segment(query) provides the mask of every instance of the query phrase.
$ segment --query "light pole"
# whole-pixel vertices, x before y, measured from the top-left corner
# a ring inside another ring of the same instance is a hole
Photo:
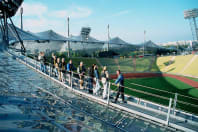
[[[107,51],[109,51],[109,45],[110,41],[109,28],[109,23],[107,29],[108,27],[108,42]]]
[[[143,49],[143,55],[144,57],[145,48],[145,44],[146,34],[146,30],[144,30],[144,36]]]
[[[68,40],[68,59],[70,56],[70,41]],[[69,17],[67,18],[68,24],[68,38],[69,40],[70,35],[69,34]]]
[[[23,30],[23,8],[22,6],[20,10],[21,18],[21,30]]]

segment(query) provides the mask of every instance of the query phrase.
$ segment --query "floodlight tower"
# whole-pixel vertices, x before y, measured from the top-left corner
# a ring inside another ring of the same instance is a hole
[[[84,42],[88,41],[89,35],[91,31],[91,28],[89,27],[82,27],[81,32],[81,37],[82,41],[86,41]]]
[[[193,8],[195,9],[192,9],[184,11],[184,18],[189,20],[192,34],[193,38],[193,40],[197,40],[198,42],[198,27],[196,18],[198,17],[198,8]]]
[[[89,27],[82,27],[81,30],[80,34],[81,38],[81,43],[83,46],[83,50],[85,50],[85,48],[84,45],[85,47],[84,43],[88,43],[89,37],[90,31],[91,33],[91,28]]]

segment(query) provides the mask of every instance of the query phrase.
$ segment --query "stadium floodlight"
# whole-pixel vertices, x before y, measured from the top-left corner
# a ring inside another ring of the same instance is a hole
[[[81,35],[82,39],[83,40],[87,41],[90,33],[91,32],[91,28],[89,27],[82,27],[81,31]]]
[[[192,34],[193,38],[193,40],[198,40],[198,28],[196,19],[198,16],[198,8],[193,8],[195,9],[192,9],[184,11],[184,18],[189,20]]]

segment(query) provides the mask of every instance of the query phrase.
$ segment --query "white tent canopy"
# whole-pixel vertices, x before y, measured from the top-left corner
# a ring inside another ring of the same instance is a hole
[[[35,35],[42,39],[47,40],[61,41],[65,41],[69,40],[65,37],[57,33],[52,30],[46,30],[48,31],[38,32],[40,33],[35,33]]]
[[[125,42],[125,41],[118,37],[117,37],[110,39],[109,43],[111,44],[124,45],[129,45],[129,43]],[[107,41],[107,43],[108,43],[108,42]]]
[[[20,29],[21,28],[19,28],[15,26],[16,30],[17,30],[18,34],[22,40],[39,40],[40,38],[35,35]],[[8,32],[9,40],[12,42],[18,42],[19,40],[18,39],[15,31],[13,25],[9,24],[8,25]],[[1,35],[0,36],[2,36],[2,32]]]
[[[150,40],[148,41],[144,42],[146,43],[139,44],[143,46],[144,45],[146,47],[158,48],[162,48],[162,47],[156,44]]]

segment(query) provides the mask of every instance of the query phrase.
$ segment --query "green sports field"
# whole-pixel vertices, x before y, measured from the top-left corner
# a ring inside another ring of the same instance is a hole
[[[198,78],[186,77],[194,81],[198,82]]]
[[[141,78],[129,79],[125,79],[125,86],[126,86],[125,90],[125,94],[131,95],[137,97],[154,102],[165,105],[168,105],[169,101],[169,98],[173,98],[174,100],[175,93],[178,93],[178,96],[177,109],[181,109],[189,112],[198,114],[198,107],[193,105],[198,105],[198,89],[192,87],[174,78],[168,77],[151,77],[149,78]],[[112,86],[111,88],[116,90],[116,86]]]

